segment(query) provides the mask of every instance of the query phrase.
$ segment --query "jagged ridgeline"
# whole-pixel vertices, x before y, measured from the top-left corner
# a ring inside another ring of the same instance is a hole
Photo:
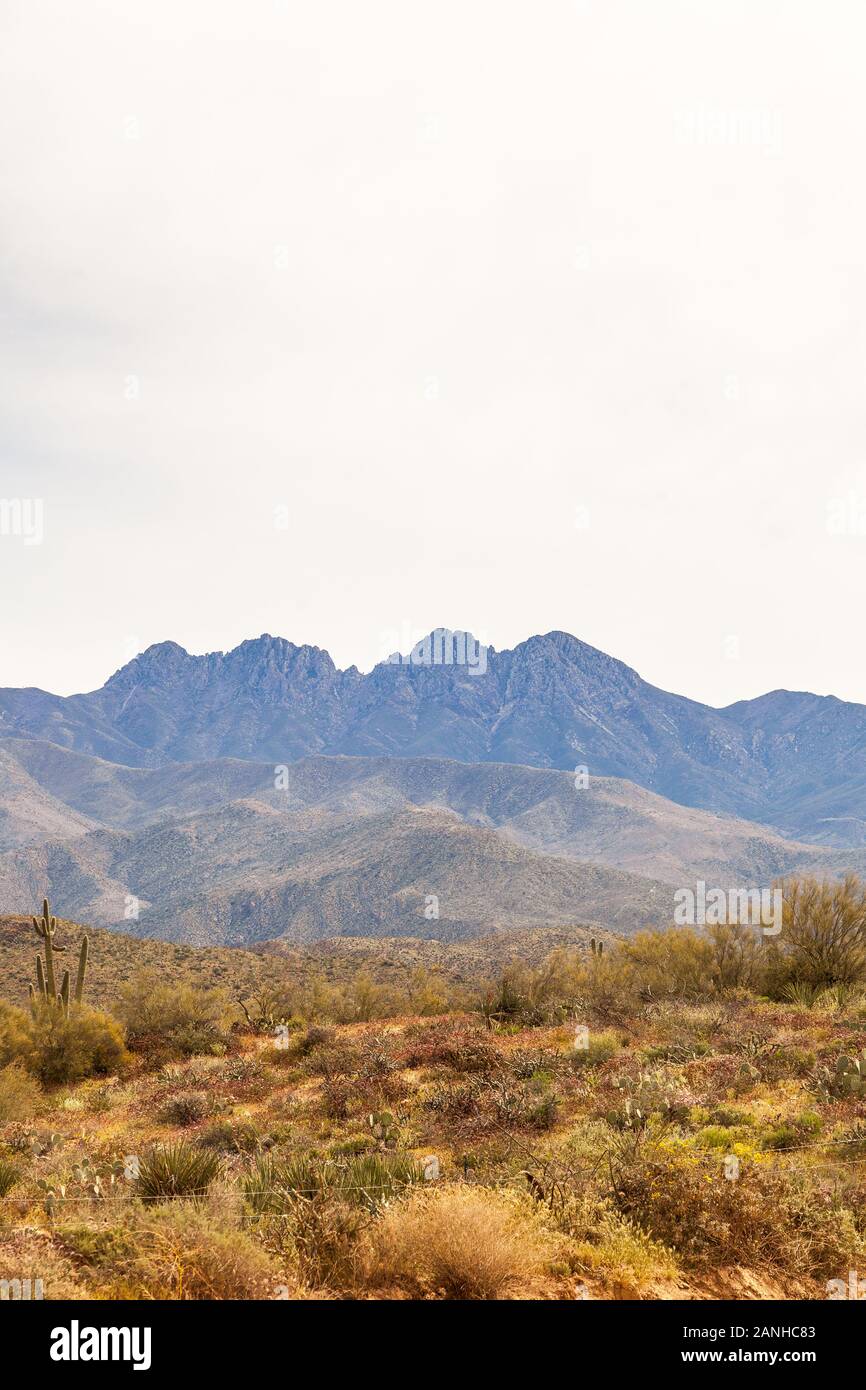
[[[66,951],[66,947],[56,942],[57,919],[52,915],[47,897],[43,902],[43,910],[41,919],[34,916],[32,920],[35,932],[43,943],[45,955],[44,965],[42,955],[38,953],[36,961],[36,987],[31,983],[29,988],[31,1007],[35,1016],[40,1008],[55,1009],[68,1018],[70,1003],[70,970],[64,970],[59,991],[56,986],[54,953]],[[74,997],[74,1002],[81,1005],[88,961],[89,941],[85,934],[80,946]]]

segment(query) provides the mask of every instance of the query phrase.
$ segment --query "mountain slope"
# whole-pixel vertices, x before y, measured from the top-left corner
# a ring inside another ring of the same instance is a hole
[[[414,807],[342,821],[314,812],[293,813],[240,800],[218,811],[162,822],[133,834],[99,830],[65,845],[43,844],[0,856],[0,910],[18,909],[46,891],[63,915],[148,936],[200,945],[245,944],[280,937],[299,943],[331,936],[422,936],[448,940],[500,931],[593,922],[625,931],[671,916],[672,891],[668,886],[634,874],[537,855],[489,830],[469,827],[448,811]],[[124,917],[132,903],[140,913],[134,922]]]
[[[622,869],[678,885],[699,877],[724,883],[764,884],[797,868],[836,873],[838,860],[830,850],[788,841],[760,825],[681,806],[622,779],[591,777],[587,787],[577,787],[571,773],[491,763],[467,764],[439,758],[307,757],[291,765],[281,779],[286,787],[276,790],[273,766],[233,758],[139,770],[115,765],[41,741],[10,739],[0,742],[0,766],[16,763],[26,783],[93,829],[133,831],[195,813],[214,811],[243,799],[295,814],[316,811],[322,817],[346,821],[412,806],[450,809],[469,825],[492,829],[536,852]],[[866,856],[861,850],[844,851],[842,867],[856,867]],[[32,842],[59,838],[34,826]],[[15,787],[7,793],[14,814]]]
[[[326,652],[266,636],[243,643],[231,652],[192,657],[174,642],[155,645],[120,670],[97,692],[65,698],[34,690],[0,690],[0,732],[39,739],[134,767],[158,767],[170,762],[235,757],[283,765],[313,753],[445,757],[467,762],[498,762],[564,769],[585,763],[595,777],[620,776],[677,802],[766,823],[791,835],[841,847],[866,844],[866,707],[826,697],[777,692],[719,710],[655,688],[622,663],[564,633],[551,632],[499,653],[490,648],[476,664],[420,664],[408,658],[379,664],[370,674],[338,670]],[[438,651],[453,650],[437,631]]]
[[[12,751],[8,752],[0,746],[0,851],[9,850],[18,846],[50,838],[72,839],[94,828],[95,822],[75,809],[62,797],[56,797],[29,773],[18,751],[28,746],[22,741],[13,741]]]

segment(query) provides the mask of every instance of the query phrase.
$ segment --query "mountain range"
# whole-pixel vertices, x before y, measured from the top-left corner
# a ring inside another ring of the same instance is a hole
[[[502,652],[486,647],[483,663],[427,663],[406,657],[381,662],[369,674],[337,669],[327,652],[264,635],[227,652],[193,656],[171,641],[152,646],[118,671],[97,691],[62,698],[33,688],[0,690],[0,735],[34,737],[134,768],[229,757],[284,764],[312,754],[443,758],[564,769],[586,764],[591,776],[624,778],[679,803],[760,822],[789,837],[841,847],[866,845],[866,707],[827,696],[780,691],[718,709],[655,688],[626,665],[563,632],[550,632]],[[431,635],[433,652],[447,650],[451,634],[440,628]]]
[[[485,651],[458,633],[450,665],[424,657],[449,650],[452,634],[440,629],[415,654],[380,664],[368,675],[338,670],[325,652],[264,636],[225,654],[193,657],[171,642],[151,647],[93,693],[62,698],[37,690],[0,690],[0,912],[19,913],[49,894],[64,916],[143,936],[204,945],[311,942],[337,936],[467,940],[494,933],[589,926],[621,932],[671,922],[674,890],[700,879],[727,886],[763,886],[794,871],[833,876],[866,868],[866,709],[831,698],[780,692],[718,710],[655,689],[621,663],[561,632],[534,638],[507,652]]]

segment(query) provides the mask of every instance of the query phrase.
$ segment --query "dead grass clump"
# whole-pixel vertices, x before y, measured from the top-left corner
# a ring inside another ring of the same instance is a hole
[[[160,1113],[160,1120],[167,1125],[181,1127],[188,1127],[196,1124],[212,1113],[215,1107],[214,1097],[204,1091],[186,1091],[175,1096],[167,1102]]]
[[[177,1201],[136,1213],[134,1229],[138,1251],[126,1275],[127,1282],[141,1287],[141,1294],[159,1298],[185,1300],[229,1300],[274,1298],[282,1281],[278,1264],[252,1235],[240,1227],[236,1214],[222,1209],[219,1203],[204,1204]]]
[[[543,1228],[533,1204],[519,1193],[454,1185],[430,1192],[420,1191],[386,1209],[382,1217],[369,1231],[365,1275],[369,1285],[396,1285],[410,1292],[447,1298],[488,1300],[531,1296],[538,1290],[543,1274],[554,1253],[554,1238]]]
[[[14,1281],[30,1281],[30,1297],[40,1296],[46,1300],[82,1299],[89,1296],[73,1264],[63,1250],[57,1248],[49,1233],[32,1227],[24,1229],[12,1229],[0,1230],[0,1278],[10,1281],[10,1298],[20,1297]],[[37,1281],[41,1281],[40,1292],[36,1293]]]

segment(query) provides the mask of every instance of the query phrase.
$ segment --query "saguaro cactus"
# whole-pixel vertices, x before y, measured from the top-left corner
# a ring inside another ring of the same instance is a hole
[[[57,922],[50,912],[49,902],[46,897],[43,902],[42,919],[32,918],[34,930],[43,943],[45,954],[44,970],[41,956],[37,956],[37,985],[42,1002],[54,1004],[57,999],[54,965],[54,953],[64,949],[55,942]],[[35,994],[31,985],[31,998],[35,1003]]]
[[[44,899],[42,918],[32,917],[34,929],[44,945],[45,956],[44,967],[42,955],[37,955],[36,966],[36,988],[31,984],[29,989],[32,1010],[36,1012],[40,1004],[58,1009],[64,1016],[68,1016],[70,996],[70,974],[68,970],[64,971],[59,992],[56,986],[54,954],[67,949],[56,942],[57,918],[51,915],[49,901]],[[89,943],[85,935],[80,949],[74,998],[77,1003],[81,1004],[87,967]]]

